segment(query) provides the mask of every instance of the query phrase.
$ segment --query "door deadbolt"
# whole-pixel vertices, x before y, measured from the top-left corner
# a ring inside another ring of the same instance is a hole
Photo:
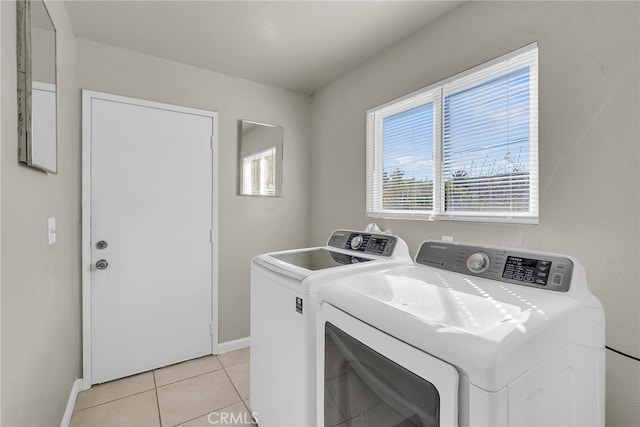
[[[96,247],[98,250],[102,250],[107,248],[108,247],[108,243],[106,241],[102,240],[101,240],[96,243]]]
[[[101,259],[96,262],[96,268],[100,270],[103,270],[107,268],[108,266],[108,261],[104,259]]]

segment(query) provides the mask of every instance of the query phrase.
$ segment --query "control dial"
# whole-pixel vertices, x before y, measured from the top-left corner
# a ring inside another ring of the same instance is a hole
[[[476,252],[471,255],[467,258],[466,265],[469,271],[473,273],[481,273],[485,271],[489,268],[490,263],[490,259],[485,253],[481,252]]]
[[[363,236],[359,234],[353,237],[350,243],[351,249],[356,250],[362,245],[363,240]]]

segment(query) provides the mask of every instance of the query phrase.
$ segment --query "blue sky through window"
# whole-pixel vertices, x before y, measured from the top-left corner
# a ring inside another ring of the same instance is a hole
[[[444,138],[445,180],[450,179],[455,172],[462,171],[470,177],[488,176],[514,172],[527,172],[529,167],[529,68],[523,67],[486,82],[445,96],[444,107]],[[428,103],[383,119],[383,171],[388,178],[397,170],[404,172],[403,179],[414,179],[418,181],[433,180],[433,103]]]
[[[430,103],[384,118],[383,123],[383,170],[387,177],[391,177],[394,171],[399,170],[404,172],[403,179],[414,179],[418,181],[433,180],[433,104]]]

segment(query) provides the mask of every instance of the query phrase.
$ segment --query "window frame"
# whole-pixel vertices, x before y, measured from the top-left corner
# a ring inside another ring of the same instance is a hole
[[[367,216],[377,218],[512,223],[539,224],[539,164],[538,141],[538,44],[535,42],[475,67],[376,107],[367,111],[367,136],[366,143],[367,151],[366,192]],[[444,104],[446,95],[479,85],[493,78],[509,73],[522,67],[529,65],[529,210],[520,212],[514,211],[486,212],[481,211],[465,212],[457,212],[445,211],[445,183],[443,159],[444,145]],[[433,144],[433,210],[399,210],[383,209],[383,122],[385,118],[429,103],[433,102],[434,139]]]
[[[268,157],[273,157],[273,169],[271,172],[275,180],[275,164],[276,146],[273,146],[248,155],[243,157],[242,161],[243,185],[243,193],[249,195],[265,195],[270,196],[274,194],[275,190],[275,182],[273,190],[268,191],[267,182],[268,173],[266,165]],[[253,189],[252,161],[259,160],[257,174],[259,186],[254,193]]]

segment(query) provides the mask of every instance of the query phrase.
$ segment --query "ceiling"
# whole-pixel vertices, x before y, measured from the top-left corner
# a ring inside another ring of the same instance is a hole
[[[66,0],[65,4],[75,33],[79,37],[148,54],[194,66],[299,92],[311,94],[354,67],[388,48],[464,2],[460,1],[182,1],[88,1]]]

